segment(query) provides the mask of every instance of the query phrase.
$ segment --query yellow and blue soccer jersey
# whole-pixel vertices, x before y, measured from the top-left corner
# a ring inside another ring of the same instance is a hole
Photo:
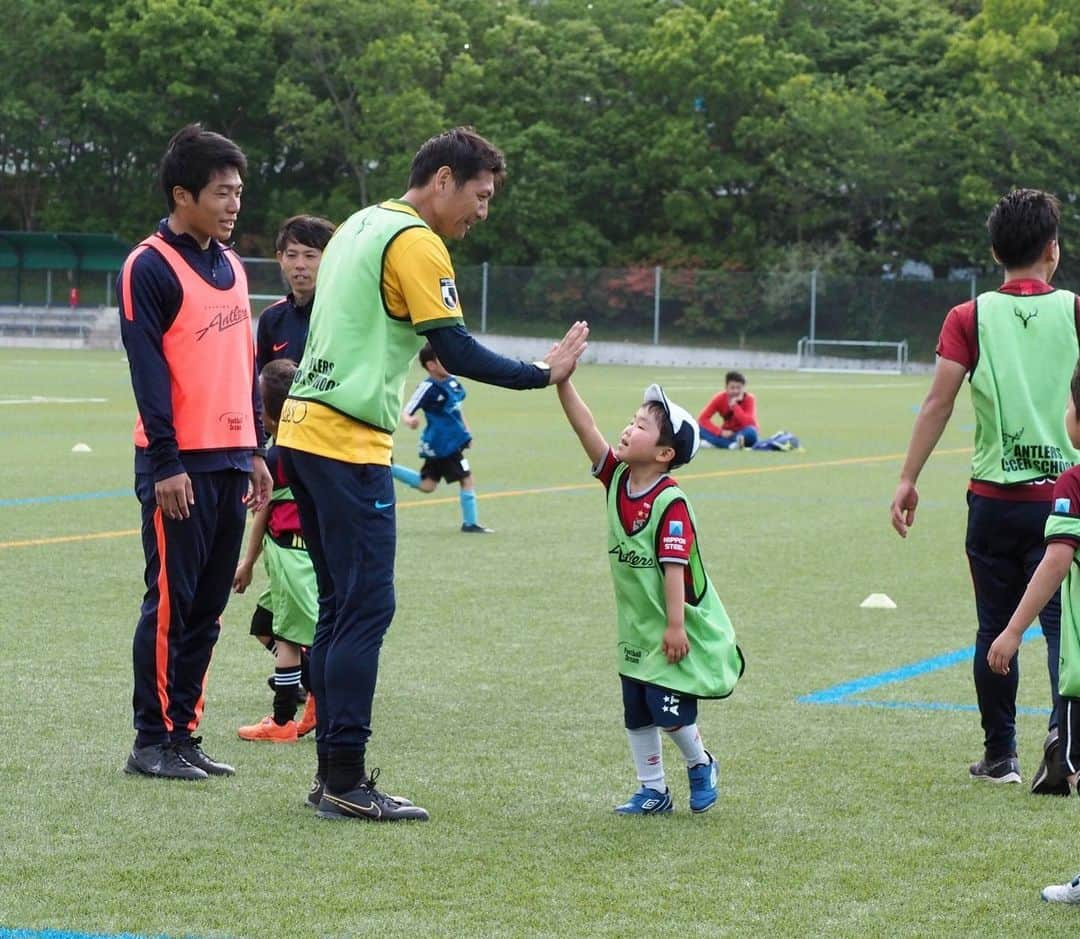
[[[289,399],[283,409],[279,435],[280,445],[346,462],[390,465],[393,433],[400,413],[406,371],[423,342],[423,332],[463,323],[449,252],[442,240],[428,227],[413,207],[397,199],[357,212],[339,227],[324,251],[305,352]]]
[[[461,403],[467,395],[465,389],[453,375],[441,380],[430,377],[421,382],[404,409],[408,415],[414,415],[418,409],[425,413],[426,425],[421,435],[418,451],[420,456],[425,459],[451,456],[465,448],[472,440],[461,411]]]

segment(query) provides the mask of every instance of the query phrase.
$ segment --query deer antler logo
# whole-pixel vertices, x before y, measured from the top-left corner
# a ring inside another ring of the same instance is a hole
[[[1024,433],[1024,428],[1021,428],[1018,432],[1011,434],[1002,430],[1002,444],[1004,449],[1008,450],[1020,440]]]
[[[1014,307],[1014,315],[1020,319],[1025,329],[1028,327],[1028,323],[1038,315],[1038,311],[1034,310],[1029,313],[1025,313],[1025,311],[1018,307]]]

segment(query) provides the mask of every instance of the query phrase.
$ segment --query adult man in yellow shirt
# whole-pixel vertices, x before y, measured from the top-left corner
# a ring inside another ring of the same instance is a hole
[[[383,794],[366,771],[365,760],[381,643],[395,611],[393,575],[396,529],[391,461],[392,435],[400,415],[407,372],[418,349],[428,340],[447,369],[464,377],[513,389],[541,388],[568,377],[585,348],[589,327],[576,322],[540,363],[526,363],[499,355],[478,344],[464,328],[451,260],[441,237],[459,239],[487,216],[489,204],[506,175],[502,153],[470,128],[459,127],[429,139],[415,155],[405,196],[358,211],[339,227],[323,254],[306,350],[281,417],[278,437],[319,584],[320,612],[310,663],[312,690],[320,704],[316,734],[318,766],[308,799],[323,819],[426,820],[429,813],[407,800]]]

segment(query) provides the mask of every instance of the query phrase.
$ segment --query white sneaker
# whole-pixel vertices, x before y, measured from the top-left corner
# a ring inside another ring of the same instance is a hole
[[[1041,892],[1042,901],[1070,904],[1080,904],[1080,874],[1064,885],[1053,885],[1045,887]]]

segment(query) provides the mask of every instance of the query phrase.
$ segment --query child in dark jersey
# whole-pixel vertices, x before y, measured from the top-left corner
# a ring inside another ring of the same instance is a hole
[[[460,406],[467,393],[459,380],[445,369],[428,342],[421,349],[417,358],[429,375],[417,388],[403,410],[402,422],[414,430],[420,425],[416,412],[422,410],[427,422],[420,439],[419,452],[424,461],[419,471],[394,463],[390,469],[394,478],[424,493],[434,492],[440,480],[460,483],[461,531],[465,533],[493,533],[479,522],[474,478],[470,463],[462,451],[471,445],[472,435]]]

